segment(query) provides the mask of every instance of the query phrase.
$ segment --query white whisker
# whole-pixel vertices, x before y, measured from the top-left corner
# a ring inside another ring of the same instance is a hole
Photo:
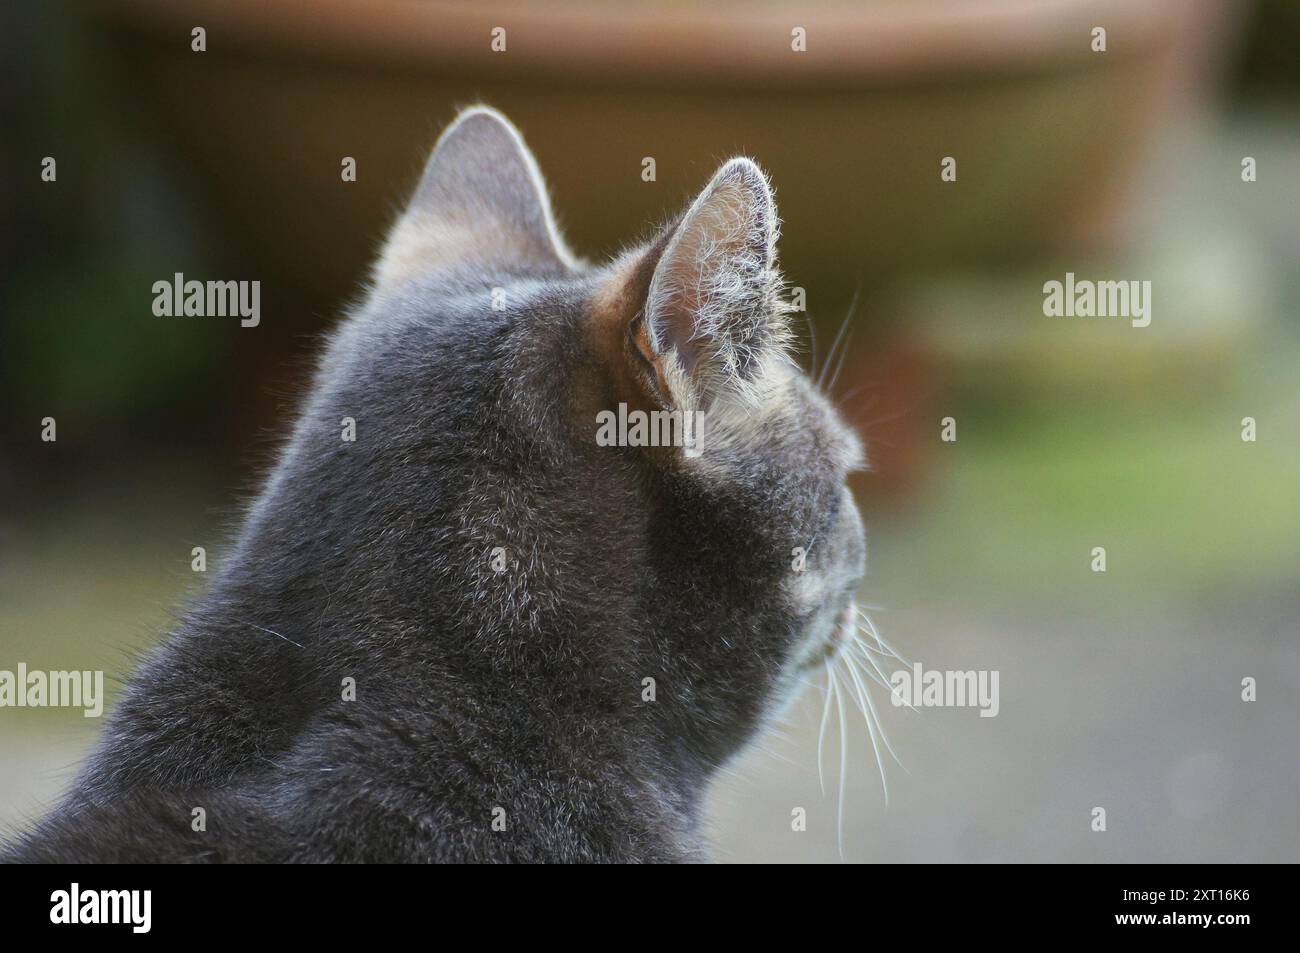
[[[873,668],[881,679],[885,678],[884,672],[879,666],[876,660],[870,653],[870,647],[863,642],[859,638],[855,637],[852,642],[852,647],[858,649],[862,656]],[[882,684],[893,696],[895,689],[892,683]],[[903,703],[913,711],[917,709],[909,702]]]
[[[863,643],[863,649],[874,654],[886,659],[894,659],[900,662],[905,661],[892,652],[881,647]],[[856,631],[864,635],[870,635],[869,631],[864,628],[860,628]]]
[[[869,633],[876,641],[882,652],[886,652],[905,664],[912,664],[904,657],[885,639],[880,634],[874,623],[867,614],[859,609],[858,614],[865,624]]]
[[[892,687],[883,672],[869,655],[864,656],[871,665],[871,669],[862,671],[862,674],[887,691],[892,691]],[[846,640],[846,646],[860,650],[864,647],[856,635],[850,635]]]
[[[866,688],[859,681],[859,687],[870,710],[871,720],[875,721],[875,725],[886,748],[897,764],[907,773],[907,769],[893,748],[883,727],[882,723]],[[888,804],[888,792],[886,787],[885,796]],[[851,665],[851,671],[856,672],[856,667]],[[883,763],[881,766],[883,782]],[[876,750],[878,758],[880,753]]]
[[[850,678],[857,697],[858,706],[863,716],[867,726],[882,783],[882,788],[886,807],[888,806],[889,796],[886,775],[876,735],[876,729],[874,715],[874,709],[866,693],[866,689],[858,673],[856,663],[851,655],[845,653]]]
[[[838,789],[837,818],[837,842],[840,859],[844,860],[843,845],[843,814],[845,794],[847,750],[846,739],[846,723],[842,693],[838,685],[838,679],[834,675],[835,670],[832,666],[832,690],[834,691],[839,721],[840,755],[840,763]]]
[[[826,356],[825,361],[817,377],[817,385],[819,389],[826,389],[825,385],[827,374],[831,369],[839,348],[854,312],[857,300],[857,293],[855,292],[852,304],[841,325]]]
[[[823,765],[823,744],[832,700],[831,687],[832,678],[831,663],[828,658],[824,663],[826,671],[825,698],[818,734],[817,759],[819,782],[822,797],[825,798],[824,772]]]

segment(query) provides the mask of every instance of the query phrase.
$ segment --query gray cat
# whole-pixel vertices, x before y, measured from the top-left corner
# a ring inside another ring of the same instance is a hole
[[[700,809],[708,781],[841,645],[865,559],[863,530],[844,478],[862,460],[859,442],[789,356],[790,330],[775,258],[778,220],[767,178],[750,159],[727,161],[685,212],[655,239],[600,267],[577,260],[560,238],[536,162],[509,121],[481,106],[462,113],[436,144],[414,197],[383,249],[366,302],[335,333],[295,429],[212,586],[135,675],[64,804],[8,850],[10,861],[683,861],[703,858]]]

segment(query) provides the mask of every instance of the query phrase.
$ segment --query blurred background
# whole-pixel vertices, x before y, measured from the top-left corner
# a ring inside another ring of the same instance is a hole
[[[906,770],[888,762],[888,804],[862,719],[844,728],[848,762],[840,827],[837,728],[829,728],[825,795],[815,757],[823,696],[814,687],[779,732],[729,767],[713,794],[711,816],[721,859],[743,861],[1295,861],[1300,854],[1300,320],[1300,7],[1290,0],[874,0],[790,3],[437,3],[414,0],[51,3],[6,4],[0,355],[0,668],[104,669],[113,689],[197,586],[189,551],[202,544],[218,564],[230,519],[285,431],[322,336],[342,315],[437,134],[459,106],[485,100],[514,119],[537,154],[571,245],[593,261],[610,255],[683,206],[725,157],[749,153],[771,171],[785,225],[781,251],[789,283],[805,289],[810,327],[802,360],[818,369],[844,326],[836,398],[868,442],[873,469],[856,485],[869,529],[870,573],[861,597],[887,640],[925,668],[999,670],[1001,711],[893,708],[879,691],[876,707]],[[0,829],[37,815],[59,792],[101,725],[76,710],[0,709]],[[1044,317],[1042,284],[1070,271],[1082,278],[1151,280],[1153,322]],[[153,316],[151,285],[173,275],[262,281],[262,322]],[[1091,572],[1092,547],[1107,547],[1108,572]],[[1094,806],[1107,808],[1107,833],[1089,830]],[[57,418],[57,443],[40,441],[43,417]],[[956,419],[957,442],[939,440],[942,417]],[[1240,700],[1246,676],[1258,679],[1259,701]],[[57,159],[57,182],[40,180],[43,157]],[[340,181],[344,156],[356,158],[357,181]],[[791,831],[792,808],[807,810],[808,830]],[[957,181],[940,180],[943,157],[956,159]],[[1257,419],[1258,440],[1240,439],[1245,416]],[[206,52],[192,51],[192,28],[206,29]],[[1243,158],[1255,159],[1258,181],[1242,181]],[[493,28],[505,27],[505,51],[491,50]],[[642,181],[643,158],[655,158],[656,180]],[[1106,28],[1106,52],[1092,50],[1096,26]]]

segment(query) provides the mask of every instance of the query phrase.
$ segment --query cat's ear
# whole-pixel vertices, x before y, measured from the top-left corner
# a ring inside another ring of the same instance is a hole
[[[723,393],[744,399],[755,396],[774,363],[788,361],[790,331],[775,259],[779,222],[771,188],[764,173],[751,159],[736,158],[723,165],[681,218],[651,249],[659,252],[641,310],[643,330],[640,336],[657,371],[658,386],[669,391],[667,402],[684,407],[706,407]]]
[[[544,271],[571,270],[577,262],[559,234],[539,166],[516,128],[502,114],[484,105],[463,110],[437,141],[411,201],[388,238],[375,269],[375,283],[382,288],[434,269],[467,265],[518,267]]]

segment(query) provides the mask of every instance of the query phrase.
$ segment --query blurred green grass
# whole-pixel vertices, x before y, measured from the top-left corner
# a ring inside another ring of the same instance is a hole
[[[1300,395],[1293,376],[1300,354],[1292,343],[1260,356],[1251,373],[1226,392],[1183,405],[1115,401],[1082,405],[1039,403],[1020,411],[1003,405],[975,406],[961,414],[957,443],[940,446],[937,472],[917,494],[923,500],[909,519],[880,518],[873,544],[873,575],[880,588],[910,599],[924,595],[936,601],[982,599],[1039,604],[1064,600],[1079,608],[1109,598],[1158,607],[1204,594],[1294,592],[1300,571]],[[1255,443],[1241,441],[1241,418],[1255,416],[1259,430]],[[1091,572],[1092,547],[1107,549],[1107,573]]]

